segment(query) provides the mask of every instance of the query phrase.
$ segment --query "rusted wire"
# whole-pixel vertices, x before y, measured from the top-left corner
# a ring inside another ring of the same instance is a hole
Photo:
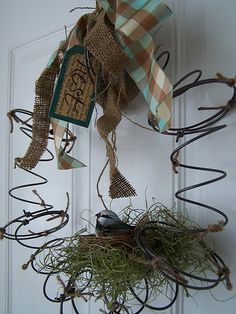
[[[75,283],[71,277],[65,286],[61,280],[64,291],[59,296],[52,297],[48,295],[47,286],[50,279],[59,273],[55,271],[40,269],[37,263],[37,259],[40,254],[46,250],[55,247],[59,247],[64,244],[64,239],[57,238],[37,246],[30,242],[38,238],[45,238],[50,234],[55,233],[66,225],[69,219],[68,211],[68,206],[63,210],[54,210],[52,204],[46,204],[35,189],[36,186],[40,186],[48,183],[46,178],[34,172],[25,169],[21,169],[34,177],[36,177],[38,181],[31,184],[26,184],[14,187],[9,192],[10,196],[19,201],[40,207],[40,209],[27,212],[23,210],[23,214],[4,225],[0,230],[0,239],[5,238],[11,240],[15,240],[21,245],[35,250],[34,254],[31,255],[29,261],[21,267],[26,270],[30,264],[35,272],[46,276],[43,287],[43,291],[46,298],[50,301],[60,305],[60,314],[63,314],[63,310],[64,302],[71,301],[72,307],[75,313],[79,313],[74,299]],[[198,167],[184,164],[179,161],[179,157],[180,151],[189,145],[215,132],[222,130],[227,125],[214,125],[219,121],[227,114],[228,114],[236,102],[236,93],[235,80],[226,78],[220,74],[216,78],[201,80],[202,71],[195,70],[181,78],[174,86],[174,99],[195,87],[210,84],[224,84],[233,89],[233,95],[226,105],[219,107],[219,110],[208,118],[204,120],[188,126],[176,128],[172,128],[165,132],[166,135],[170,135],[176,137],[176,142],[188,135],[196,134],[196,136],[178,146],[172,153],[170,157],[174,171],[178,174],[178,169],[182,168],[215,173],[217,177],[197,184],[182,188],[175,193],[176,198],[186,203],[193,204],[216,213],[220,215],[222,219],[221,225],[217,224],[208,226],[204,228],[189,229],[189,232],[198,235],[205,234],[209,232],[220,231],[222,227],[226,225],[228,221],[227,215],[220,210],[207,204],[190,199],[182,195],[188,191],[211,184],[223,179],[226,175],[225,171],[212,168]],[[153,292],[150,288],[146,279],[144,279],[144,297],[143,300],[137,292],[136,294],[134,287],[130,287],[131,296],[140,304],[140,308],[134,314],[138,314],[144,311],[148,308],[154,311],[162,311],[172,306],[178,297],[179,285],[189,289],[202,290],[210,289],[216,286],[223,281],[227,282],[228,287],[230,287],[229,270],[220,256],[211,250],[209,260],[218,272],[215,278],[208,278],[204,275],[196,275],[183,270],[171,267],[165,260],[160,262],[162,267],[160,271],[163,276],[167,279],[167,284],[172,287],[172,295],[168,303],[163,306],[153,306],[150,300]],[[145,245],[145,236],[147,232],[153,228],[161,228],[171,230],[174,232],[181,232],[181,230],[177,230],[174,225],[156,221],[154,222],[146,222],[136,233],[136,240],[140,248],[148,259],[153,260],[159,257],[151,249]],[[22,124],[20,129],[26,136],[31,138],[31,134],[32,124],[30,123],[32,116],[32,112],[22,109],[16,109],[11,111],[8,115],[11,125],[11,130],[13,130],[13,122]],[[55,219],[59,219],[59,223],[54,227],[34,233],[31,229],[24,233],[22,229],[29,226],[34,220],[45,218],[47,222]],[[116,313],[134,313],[129,306],[129,300],[124,300],[117,303],[113,310],[109,311],[109,314]],[[34,201],[17,196],[15,193],[24,188],[34,188],[34,194],[38,197],[39,201]],[[69,129],[66,129],[66,136],[63,140],[66,149],[73,146],[76,139]],[[164,68],[168,65],[169,59],[169,52],[163,52],[156,58],[158,62],[165,57]],[[54,158],[52,153],[47,149],[48,157],[40,159],[40,161],[49,161]],[[90,60],[89,54],[86,54],[86,63],[90,70],[93,71]],[[180,87],[188,78],[196,76],[192,82]],[[159,132],[158,128],[149,121],[150,126],[157,132]],[[80,291],[83,292],[88,286],[83,286]],[[16,167],[20,168],[18,160],[16,160]],[[201,107],[200,110],[207,110],[208,108]],[[49,136],[49,140],[53,140],[53,136]]]
[[[2,230],[1,237],[11,240],[15,240],[20,244],[26,247],[34,249],[37,249],[41,246],[37,246],[30,244],[25,244],[38,238],[43,238],[63,228],[69,222],[69,216],[67,212],[69,206],[64,210],[53,210],[53,206],[44,202],[44,201],[35,189],[36,187],[47,184],[48,180],[42,176],[33,171],[21,168],[18,160],[16,158],[15,166],[31,175],[31,176],[36,177],[37,181],[29,184],[24,184],[14,187],[9,190],[9,195],[14,199],[21,202],[40,207],[40,209],[28,211],[23,210],[23,214],[5,224],[0,230]],[[20,128],[21,132],[31,139],[32,125],[30,122],[32,117],[32,112],[22,109],[15,109],[8,113],[12,126],[13,128],[13,121],[22,125]],[[59,223],[54,227],[37,232],[29,230],[25,233],[21,233],[21,229],[30,225],[31,222],[42,218],[48,218],[47,221],[54,219],[60,219]],[[38,197],[39,201],[35,201],[18,196],[16,192],[17,192],[23,189],[29,189],[29,188],[33,189],[32,192]],[[69,129],[67,129],[66,136],[63,141],[67,147],[68,143],[73,145],[76,138],[73,135]],[[52,161],[54,157],[51,151],[47,148],[48,157],[40,159],[40,162]],[[48,139],[53,140],[51,136]]]

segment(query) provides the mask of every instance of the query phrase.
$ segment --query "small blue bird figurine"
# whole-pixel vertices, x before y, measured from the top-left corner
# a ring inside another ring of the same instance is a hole
[[[133,233],[134,226],[132,226],[123,222],[116,213],[110,210],[103,210],[97,214],[96,215],[97,219],[96,224],[96,234],[99,236],[117,236],[128,235]]]

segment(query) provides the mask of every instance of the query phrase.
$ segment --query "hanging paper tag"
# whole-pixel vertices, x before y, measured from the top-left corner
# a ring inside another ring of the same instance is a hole
[[[50,116],[82,126],[87,127],[89,125],[95,102],[94,97],[94,86],[91,80],[86,67],[84,51],[83,47],[77,45],[67,51],[64,58],[55,90],[50,110]]]

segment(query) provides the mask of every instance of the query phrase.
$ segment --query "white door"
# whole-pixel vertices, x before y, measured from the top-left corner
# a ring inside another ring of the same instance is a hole
[[[14,108],[21,108],[32,110],[34,99],[34,82],[46,64],[50,55],[65,36],[64,26],[71,27],[81,15],[90,10],[77,10],[70,14],[70,10],[79,5],[94,6],[94,1],[35,1],[23,0],[18,2],[10,0],[5,3],[1,2],[0,21],[1,56],[0,61],[0,96],[1,102],[2,150],[0,168],[2,176],[1,195],[0,227],[10,220],[21,215],[23,210],[32,210],[31,206],[8,198],[8,189],[17,185],[27,183],[33,179],[18,169],[14,169],[14,158],[23,155],[29,143],[15,125],[13,134],[9,135],[10,127],[5,113]],[[168,73],[174,83],[183,75],[197,68],[202,69],[204,78],[214,77],[216,72],[221,72],[226,76],[234,78],[236,41],[234,37],[236,4],[235,0],[228,0],[224,2],[217,0],[201,1],[167,1],[174,14],[163,25],[158,40],[170,51],[172,60],[168,68]],[[176,144],[172,138],[144,130],[123,119],[118,129],[117,142],[119,161],[119,168],[129,181],[135,186],[138,196],[132,199],[133,206],[145,208],[145,192],[149,201],[153,196],[170,208],[175,203],[174,192],[181,187],[207,179],[205,173],[182,171],[177,175],[173,174],[169,156]],[[78,144],[75,150],[75,155],[86,164],[87,168],[64,172],[56,171],[56,161],[39,166],[39,173],[46,176],[50,182],[45,186],[37,187],[37,192],[48,202],[52,203],[56,209],[64,209],[66,205],[65,191],[70,193],[70,220],[68,226],[55,236],[71,235],[87,223],[79,217],[84,210],[90,209],[95,213],[102,209],[102,205],[97,196],[96,182],[106,159],[104,145],[92,123],[90,129],[75,128]],[[236,285],[235,268],[236,262],[234,234],[235,222],[235,195],[236,169],[234,165],[236,120],[234,109],[222,122],[229,126],[190,146],[180,157],[187,163],[226,170],[228,174],[226,179],[209,187],[200,188],[191,192],[191,198],[208,203],[224,210],[229,217],[229,223],[224,232],[213,236],[217,251],[229,266],[232,272],[232,282]],[[30,270],[24,271],[20,268],[30,257],[31,251],[14,242],[3,240],[0,244],[1,257],[0,314],[59,313],[59,306],[50,302],[43,297],[42,287],[44,278]],[[230,88],[208,87],[198,88],[175,100],[173,111],[174,122],[177,127],[194,123],[208,115],[204,112],[197,113],[197,107],[202,106],[222,105],[230,96]],[[211,292],[192,293],[192,297],[185,297],[182,291],[175,305],[164,313],[221,313],[234,314],[236,303],[235,291],[229,292],[222,285]],[[143,125],[147,125],[146,116],[147,108],[139,96],[129,109],[128,114],[131,119]],[[186,205],[195,220],[204,225],[219,218],[195,206]],[[99,313],[99,304],[80,302],[79,309],[80,313]],[[101,191],[108,203],[108,174],[104,175],[101,184]],[[112,209],[118,211],[129,204],[129,200],[112,201]],[[38,198],[28,189],[17,196],[34,199]],[[65,308],[65,313],[72,313],[71,305]],[[183,204],[177,202],[178,208],[185,208]],[[225,303],[216,300],[224,300],[230,299]],[[87,218],[92,215],[87,212]]]

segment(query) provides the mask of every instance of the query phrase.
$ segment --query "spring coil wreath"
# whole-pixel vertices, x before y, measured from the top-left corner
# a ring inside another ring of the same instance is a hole
[[[19,129],[32,140],[24,158],[16,157],[16,166],[35,177],[37,182],[14,187],[9,192],[10,196],[19,201],[39,206],[39,210],[26,212],[9,222],[0,229],[1,239],[15,240],[20,244],[34,250],[28,262],[21,267],[26,270],[29,265],[39,274],[46,275],[43,290],[45,296],[49,301],[60,304],[60,314],[66,301],[70,301],[75,313],[79,313],[76,298],[86,301],[90,299],[100,299],[104,302],[105,310],[99,310],[105,313],[140,313],[147,308],[156,311],[165,310],[173,305],[177,298],[180,286],[185,288],[186,293],[190,290],[208,290],[223,282],[227,289],[232,289],[229,270],[223,260],[204,240],[208,233],[221,232],[228,221],[226,214],[216,208],[182,196],[185,192],[223,179],[227,174],[222,170],[188,165],[178,162],[179,152],[188,145],[226,127],[226,125],[215,125],[235,106],[236,96],[235,79],[229,79],[218,73],[216,78],[201,80],[201,70],[196,70],[186,75],[173,85],[173,91],[167,93],[162,100],[163,108],[154,115],[152,108],[148,114],[149,125],[156,131],[176,137],[176,141],[188,135],[197,135],[179,146],[170,154],[174,172],[178,173],[179,168],[193,169],[197,171],[206,171],[217,174],[216,178],[191,186],[185,187],[175,193],[176,198],[186,203],[190,203],[214,212],[220,216],[218,222],[203,228],[190,220],[186,212],[168,209],[163,205],[155,201],[144,210],[129,206],[122,211],[122,221],[132,227],[129,232],[114,234],[88,234],[86,230],[81,230],[71,237],[49,240],[40,246],[33,243],[35,239],[44,238],[64,227],[69,221],[69,197],[68,193],[66,210],[56,210],[42,199],[35,187],[47,183],[47,179],[32,170],[39,162],[52,161],[54,157],[47,147],[48,140],[54,140],[59,168],[64,169],[85,166],[81,162],[69,156],[76,138],[69,129],[68,121],[86,126],[90,117],[94,99],[103,107],[103,115],[97,123],[98,132],[105,142],[110,168],[110,198],[127,197],[136,195],[135,190],[117,169],[117,162],[115,140],[115,130],[129,101],[141,90],[140,85],[123,70],[117,66],[127,62],[127,56],[121,52],[110,57],[115,64],[115,74],[107,58],[100,60],[100,51],[93,42],[98,30],[108,32],[112,45],[122,44],[117,38],[105,7],[101,7],[108,1],[100,1],[92,15],[84,15],[78,22],[81,32],[79,36],[77,28],[73,29],[67,40],[61,44],[52,61],[44,71],[36,83],[36,92],[34,113],[21,109],[12,110],[8,115],[13,126],[14,121],[23,125]],[[233,96],[225,106],[215,108],[217,112],[208,118],[193,125],[180,128],[172,128],[166,110],[170,104],[169,94],[173,99],[195,87],[212,83],[225,85],[233,89]],[[61,109],[55,114],[61,95],[67,95],[66,87],[71,86],[71,77],[66,78],[67,69],[74,65],[73,54],[84,58],[85,64],[77,66],[87,75],[85,80],[76,72],[76,67],[72,69],[81,85],[86,85],[86,97],[83,101],[88,104],[88,110],[79,114],[72,97],[70,100],[76,114],[64,117]],[[16,191],[33,186],[33,192],[38,198],[38,202],[18,197]],[[45,218],[45,224],[40,232],[25,231],[33,221]],[[57,280],[59,289],[52,296],[47,286],[51,280]],[[84,39],[85,49],[74,49],[75,35]],[[161,71],[167,66],[170,54],[166,51],[155,57],[155,62],[159,62],[165,56],[166,61]],[[157,5],[158,17],[168,15],[165,7]],[[196,75],[194,82],[183,85],[185,80]],[[117,81],[121,74],[122,80],[117,91]],[[114,110],[114,104],[118,103],[119,110]],[[63,86],[63,81],[67,81],[68,86]],[[123,62],[116,62],[119,56]],[[48,157],[42,157],[46,150]],[[103,197],[98,193],[105,207]],[[55,220],[55,227],[50,225]]]

